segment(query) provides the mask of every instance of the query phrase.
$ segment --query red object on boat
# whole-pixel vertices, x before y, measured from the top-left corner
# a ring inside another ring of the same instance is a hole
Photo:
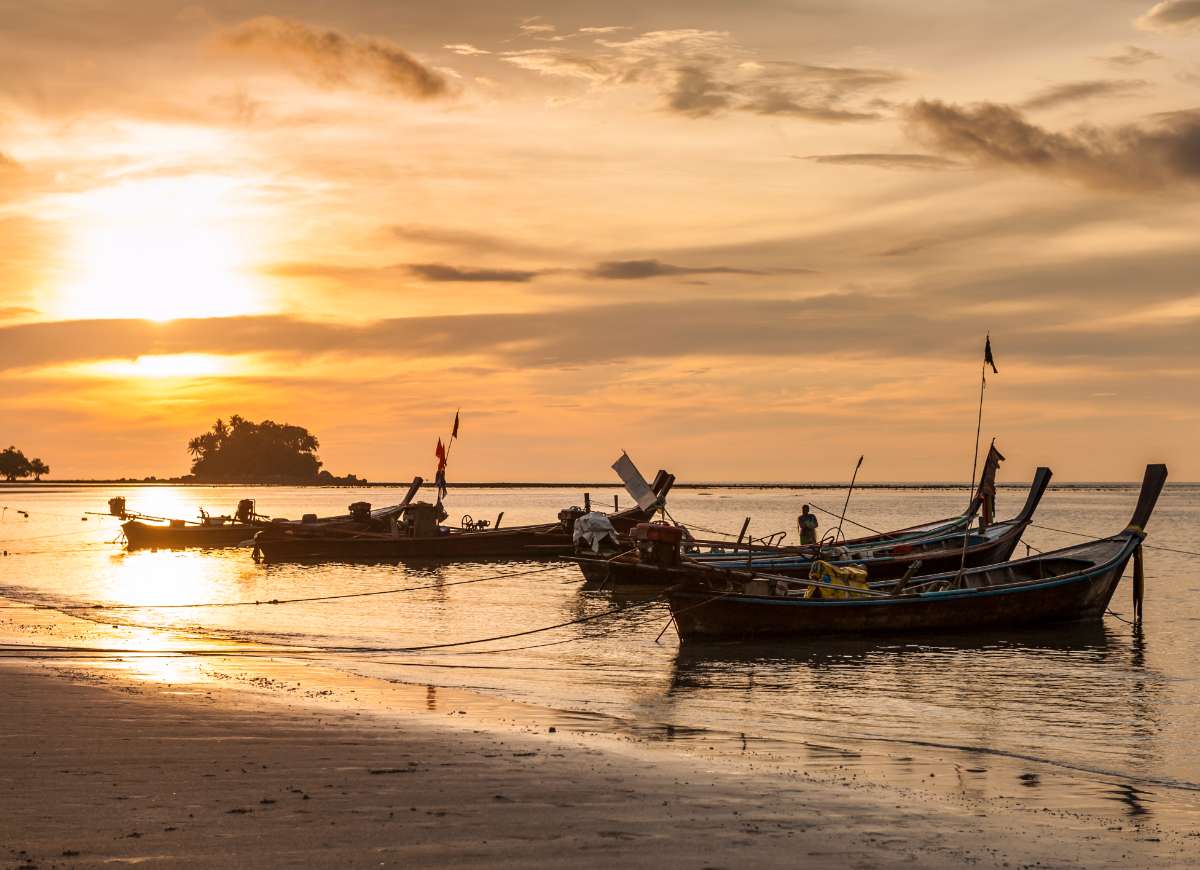
[[[638,523],[631,531],[631,537],[636,541],[662,542],[677,546],[682,540],[683,530],[676,526],[659,522]]]

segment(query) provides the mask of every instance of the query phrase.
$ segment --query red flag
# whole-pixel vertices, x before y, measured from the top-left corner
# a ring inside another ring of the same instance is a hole
[[[454,421],[452,429],[451,440],[455,439],[458,436],[460,420],[459,419],[459,412],[456,411],[456,415]]]
[[[447,459],[446,455],[446,451],[440,438],[439,437],[435,451],[435,456],[438,460],[438,471],[443,472],[446,467],[446,463]]]

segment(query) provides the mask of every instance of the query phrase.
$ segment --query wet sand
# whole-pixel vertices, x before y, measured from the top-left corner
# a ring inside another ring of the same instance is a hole
[[[711,760],[619,748],[558,732],[526,733],[509,728],[476,728],[409,713],[365,714],[347,705],[320,707],[226,685],[153,682],[79,662],[10,660],[0,662],[3,750],[0,766],[0,860],[10,867],[94,866],[127,862],[155,866],[584,866],[678,867],[805,866],[815,867],[1126,866],[1185,864],[1186,852],[1119,832],[1094,830],[1031,814],[979,813],[949,806],[911,802],[886,789],[854,789],[811,780],[802,770],[769,773],[722,769]]]

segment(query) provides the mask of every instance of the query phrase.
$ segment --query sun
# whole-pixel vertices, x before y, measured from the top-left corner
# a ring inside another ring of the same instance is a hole
[[[237,184],[223,177],[190,176],[174,178],[128,181],[78,195],[68,217],[67,277],[60,291],[59,313],[68,318],[137,318],[157,321],[250,314],[265,310],[265,297],[248,264],[253,233],[246,230],[246,215],[237,213]]]

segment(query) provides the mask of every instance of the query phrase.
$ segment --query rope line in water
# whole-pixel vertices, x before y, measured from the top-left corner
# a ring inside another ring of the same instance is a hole
[[[156,604],[111,604],[95,603],[70,605],[32,604],[0,605],[0,610],[53,610],[63,612],[81,610],[113,611],[209,608],[220,608],[321,602],[397,594],[408,592],[457,586],[544,573],[560,569],[560,565],[552,565],[547,567],[518,572],[513,572],[485,577],[431,584],[332,595],[248,601]]]
[[[183,656],[215,656],[232,655],[273,656],[293,654],[346,654],[351,655],[408,653],[476,645],[538,634],[566,627],[588,623],[647,606],[652,600],[617,607],[598,613],[546,626],[500,635],[468,640],[400,647],[358,647],[309,645],[289,647],[285,644],[277,644],[272,647],[259,650],[241,650],[179,649],[143,650],[102,647],[81,647],[57,645],[43,645],[0,644],[0,655],[8,653],[26,654],[43,652],[131,655],[152,657]]]

